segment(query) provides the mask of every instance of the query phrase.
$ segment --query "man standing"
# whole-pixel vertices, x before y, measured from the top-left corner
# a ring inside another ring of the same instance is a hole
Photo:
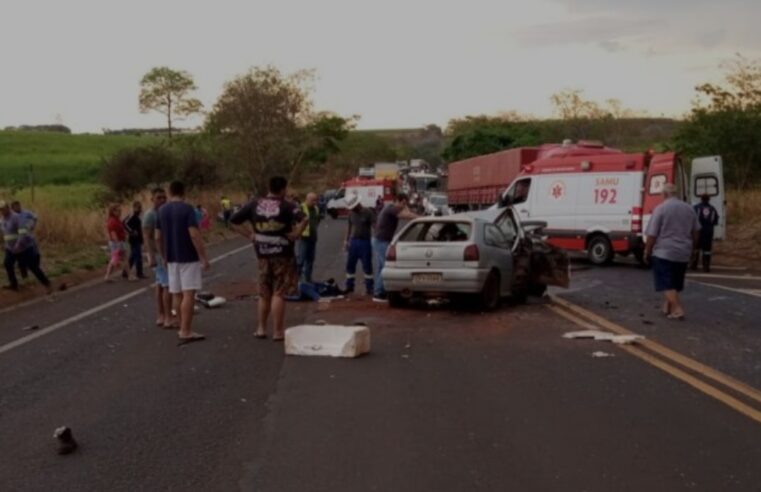
[[[315,259],[318,230],[320,219],[320,213],[317,206],[318,198],[315,193],[308,193],[304,202],[301,206],[302,212],[309,222],[296,245],[297,249],[297,257],[299,277],[303,282],[312,283],[312,273]]]
[[[710,268],[712,256],[712,248],[714,233],[714,227],[719,223],[719,215],[717,209],[710,204],[710,196],[702,195],[700,204],[695,205],[694,209],[699,221],[701,227],[698,242],[698,250],[694,256],[692,268],[697,270],[698,255],[702,255],[702,265],[704,272],[710,272]]]
[[[191,342],[205,339],[203,335],[192,331],[192,320],[194,311],[195,293],[202,289],[202,270],[207,271],[210,266],[198,225],[194,208],[184,201],[185,185],[177,180],[170,184],[169,193],[170,197],[169,202],[160,208],[156,225],[156,238],[161,256],[167,266],[169,292],[174,297],[175,305],[179,306],[179,337],[182,342]]]
[[[168,276],[165,263],[159,252],[155,237],[158,212],[162,206],[166,203],[167,197],[164,188],[153,188],[151,197],[153,208],[145,214],[142,226],[143,234],[147,247],[149,266],[155,269],[155,286],[157,313],[156,325],[168,329],[176,328],[171,312],[172,299],[168,289],[169,285]]]
[[[6,202],[0,200],[0,231],[2,231],[5,250],[4,266],[8,277],[9,284],[7,288],[15,291],[19,288],[14,266],[18,263],[33,273],[40,283],[45,287],[48,294],[52,293],[51,283],[40,267],[40,254],[35,240],[21,215],[14,213]]]
[[[14,200],[11,204],[11,208],[13,212],[21,216],[25,226],[30,233],[33,234],[39,218],[31,211],[23,209],[19,200]],[[23,264],[19,263],[19,269],[22,278],[26,279],[28,276],[28,270]]]
[[[125,218],[123,222],[128,235],[128,241],[130,248],[130,256],[128,262],[128,269],[130,270],[134,267],[137,278],[142,279],[146,278],[143,272],[143,259],[142,248],[144,240],[142,228],[142,221],[141,217],[142,209],[142,203],[136,200],[133,204],[133,209],[132,214]]]
[[[670,319],[684,319],[685,313],[678,294],[684,287],[684,280],[694,245],[697,240],[700,227],[697,216],[691,206],[677,198],[677,187],[670,183],[664,186],[664,202],[655,208],[647,227],[645,256],[646,262],[652,262],[656,292],[664,292],[665,298],[662,311]]]
[[[373,225],[375,217],[371,209],[363,207],[359,196],[354,194],[346,198],[346,205],[350,212],[348,219],[348,225],[345,242],[345,248],[348,253],[348,257],[346,269],[346,293],[354,293],[357,262],[362,262],[366,292],[368,296],[373,296],[373,274],[371,238]]]
[[[376,267],[375,273],[373,302],[386,302],[386,295],[381,276],[385,263],[386,252],[398,226],[399,219],[413,219],[419,217],[408,209],[408,197],[404,194],[398,194],[395,198],[393,203],[386,205],[382,210],[378,218],[374,236],[372,240],[372,249]]]
[[[286,201],[287,179],[276,175],[269,180],[269,192],[266,197],[251,201],[238,211],[231,218],[231,223],[236,231],[253,241],[256,253],[258,265],[259,298],[258,305],[258,324],[254,333],[256,338],[266,338],[267,325],[270,313],[272,312],[274,325],[272,332],[272,341],[282,341],[284,337],[285,297],[295,295],[298,291],[298,275],[294,252],[294,242],[301,236],[308,224],[308,218],[303,215],[298,204]],[[250,222],[254,232],[241,226],[245,222]]]

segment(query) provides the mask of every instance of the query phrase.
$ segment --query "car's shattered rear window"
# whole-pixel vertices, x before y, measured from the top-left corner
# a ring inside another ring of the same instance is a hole
[[[471,233],[472,225],[467,222],[430,222],[426,221],[413,224],[410,228],[405,231],[399,239],[399,242],[463,242],[469,240]]]

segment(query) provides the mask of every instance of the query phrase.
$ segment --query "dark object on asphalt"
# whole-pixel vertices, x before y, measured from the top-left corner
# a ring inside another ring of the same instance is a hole
[[[196,294],[196,300],[201,301],[208,301],[212,300],[215,296],[214,294],[208,291],[203,291]]]
[[[654,325],[654,322],[649,320],[642,320],[642,323],[646,325]]]
[[[27,326],[22,329],[22,331],[32,331],[37,330],[39,329],[39,325],[30,325],[32,326]]]
[[[66,455],[71,453],[77,449],[78,444],[73,437],[71,429],[65,426],[63,426],[56,429],[54,433],[54,438],[56,438],[59,446],[57,451],[59,455]]]
[[[59,291],[66,291],[68,288],[67,284],[65,283],[61,283],[59,287]]]

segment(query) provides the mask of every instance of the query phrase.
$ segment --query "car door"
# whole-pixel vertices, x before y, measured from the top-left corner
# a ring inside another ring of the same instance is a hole
[[[513,243],[508,240],[499,228],[495,224],[489,223],[484,224],[484,252],[487,259],[486,266],[489,268],[497,268],[500,273],[501,282],[500,289],[503,295],[509,294],[512,287],[512,278],[513,266],[512,255]]]
[[[709,196],[711,205],[717,210],[719,217],[719,223],[714,229],[714,239],[724,239],[726,232],[726,205],[723,172],[723,164],[721,156],[711,156],[707,157],[698,158],[692,161],[690,185],[690,201],[693,206],[701,202],[701,197],[705,195]]]

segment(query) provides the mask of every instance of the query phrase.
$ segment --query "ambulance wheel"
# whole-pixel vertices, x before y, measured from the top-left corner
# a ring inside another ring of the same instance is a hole
[[[605,235],[594,235],[589,241],[587,249],[588,253],[588,258],[591,263],[595,265],[605,265],[611,263],[613,259],[614,253],[611,243]]]

